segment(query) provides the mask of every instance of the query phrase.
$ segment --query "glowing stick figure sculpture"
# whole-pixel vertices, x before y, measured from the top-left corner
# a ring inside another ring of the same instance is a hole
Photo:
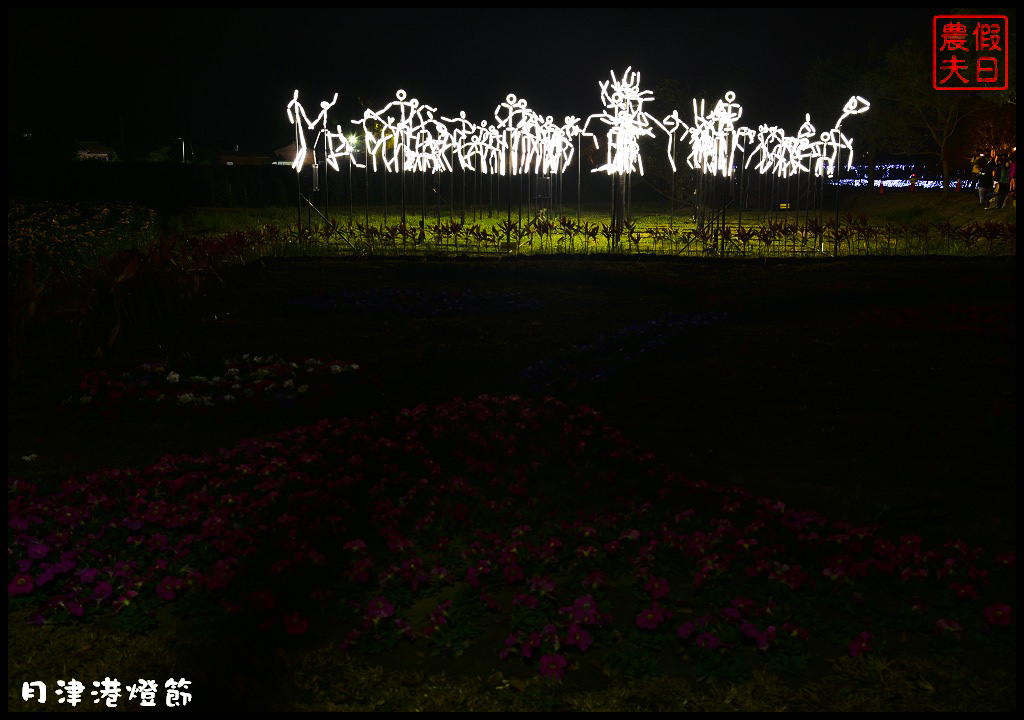
[[[449,155],[457,155],[460,168],[488,174],[561,173],[570,168],[574,154],[573,141],[586,134],[599,147],[596,133],[590,129],[591,120],[605,125],[606,162],[592,171],[613,174],[644,173],[639,139],[655,136],[655,127],[666,133],[668,161],[675,172],[674,150],[677,139],[689,139],[688,166],[703,173],[732,176],[737,151],[749,154],[745,166],[785,178],[802,172],[832,176],[846,150],[848,167],[852,166],[853,141],[840,131],[844,118],[866,112],[871,105],[859,95],[849,98],[833,128],[817,136],[809,114],[795,136],[788,136],[781,128],[761,124],[757,131],[737,124],[744,113],[731,90],[706,114],[704,101],[693,100],[693,125],[683,122],[676,110],[660,121],[644,110],[644,104],[654,99],[651,91],[640,89],[640,74],[628,68],[619,79],[612,70],[610,80],[599,82],[600,96],[606,111],[588,116],[581,128],[577,117],[567,116],[562,126],[530,109],[525,100],[511,93],[494,110],[494,122],[470,122],[463,111],[456,117],[435,117],[435,109],[398,90],[394,100],[378,111],[366,109],[362,118],[351,122],[362,125],[366,156],[376,172],[380,161],[385,172],[413,171],[452,172],[453,165]],[[338,126],[334,133],[327,128],[327,114],[339,97],[320,103],[321,112],[310,121],[296,91],[285,112],[296,133],[296,155],[291,167],[300,171],[308,151],[304,132],[320,126],[313,150],[324,136],[328,164],[338,171],[338,158],[347,157],[357,167],[351,142]]]
[[[687,161],[690,167],[709,174],[721,174],[725,177],[731,177],[736,151],[744,148],[739,144],[744,140],[752,140],[755,135],[749,128],[741,127],[737,128],[736,123],[742,116],[742,107],[735,102],[736,96],[734,92],[728,91],[723,100],[719,100],[712,111],[705,115],[703,99],[698,110],[696,98],[693,102],[694,124],[683,132],[690,137],[691,151]],[[674,122],[686,126],[675,117]]]
[[[611,80],[600,82],[602,102],[609,111],[589,116],[584,124],[583,134],[593,137],[597,146],[596,136],[587,130],[591,120],[595,119],[607,125],[607,161],[603,166],[596,168],[592,172],[604,171],[608,174],[622,174],[631,173],[636,169],[643,175],[643,167],[639,144],[640,138],[645,136],[654,137],[651,122],[666,131],[665,125],[643,110],[643,103],[654,99],[651,91],[640,90],[640,77],[638,72],[631,72],[631,68],[627,68],[620,81],[612,70]]]

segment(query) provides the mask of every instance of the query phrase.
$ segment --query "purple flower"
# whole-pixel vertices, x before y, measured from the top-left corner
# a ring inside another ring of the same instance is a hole
[[[956,638],[960,639],[963,627],[955,620],[948,620],[944,618],[940,618],[936,623],[936,632],[941,635],[946,634],[951,635]]]
[[[653,576],[648,577],[646,582],[644,588],[649,594],[653,601],[669,595],[669,585],[667,579]]]
[[[293,613],[284,617],[283,620],[288,635],[299,635],[305,633],[309,625],[308,620],[298,613]]]
[[[861,632],[849,645],[849,652],[852,657],[857,657],[872,650],[871,639],[872,641],[872,635],[867,632]]]
[[[1012,620],[1012,609],[1010,605],[1002,603],[998,603],[989,606],[984,609],[985,619],[989,625],[1010,625]]]
[[[655,601],[646,609],[637,615],[636,624],[639,628],[651,629],[656,629],[669,613]]]
[[[683,640],[690,638],[696,630],[696,625],[691,621],[684,621],[679,627],[677,631],[677,636]]]
[[[566,638],[566,645],[576,645],[582,653],[589,648],[593,641],[589,632],[582,627],[576,624],[571,624],[567,631]]]
[[[46,556],[50,550],[49,546],[42,543],[34,543],[28,547],[27,554],[28,557],[33,560],[40,559]]]
[[[28,594],[32,592],[34,588],[34,579],[32,575],[28,573],[18,573],[10,582],[8,586],[8,591],[9,595],[15,595]]]
[[[382,596],[370,601],[367,607],[367,612],[368,616],[375,621],[384,618],[391,617],[395,610],[395,606],[385,597]]]
[[[698,646],[705,649],[712,650],[722,647],[721,641],[711,632],[704,632],[697,636],[696,642]]]
[[[567,662],[563,656],[555,654],[556,655],[543,655],[540,661],[540,675],[560,680],[564,677],[564,672]]]

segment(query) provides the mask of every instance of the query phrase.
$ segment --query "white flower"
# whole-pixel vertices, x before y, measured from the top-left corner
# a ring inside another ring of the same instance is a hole
[[[187,404],[196,401],[196,397],[191,393],[184,393],[177,396],[177,402],[181,404]]]
[[[22,456],[22,460],[26,462],[32,462],[38,459],[38,455],[34,453],[33,454]]]
[[[181,377],[175,372],[171,371],[166,378],[168,382],[173,383],[177,383]]]

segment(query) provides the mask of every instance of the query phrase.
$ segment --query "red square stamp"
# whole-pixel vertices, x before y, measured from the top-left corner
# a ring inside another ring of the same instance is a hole
[[[1009,36],[1008,17],[1003,15],[938,15],[933,17],[933,87],[937,90],[1006,90],[1009,85]]]

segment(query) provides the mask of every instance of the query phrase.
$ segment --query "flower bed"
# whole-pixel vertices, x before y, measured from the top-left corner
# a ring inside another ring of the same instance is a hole
[[[34,623],[79,621],[112,613],[143,627],[161,606],[185,601],[214,604],[269,634],[336,633],[341,651],[375,654],[407,644],[451,657],[470,651],[556,678],[596,662],[609,672],[656,675],[662,663],[683,656],[698,676],[742,677],[760,662],[795,673],[824,657],[900,651],[910,639],[944,648],[975,642],[1013,651],[1016,555],[954,541],[929,549],[915,536],[888,537],[877,527],[858,527],[733,488],[712,488],[661,467],[586,407],[571,408],[553,399],[538,401],[484,396],[362,420],[330,420],[199,456],[167,456],[153,466],[70,477],[51,495],[15,477],[8,480],[9,605],[29,609]]]

